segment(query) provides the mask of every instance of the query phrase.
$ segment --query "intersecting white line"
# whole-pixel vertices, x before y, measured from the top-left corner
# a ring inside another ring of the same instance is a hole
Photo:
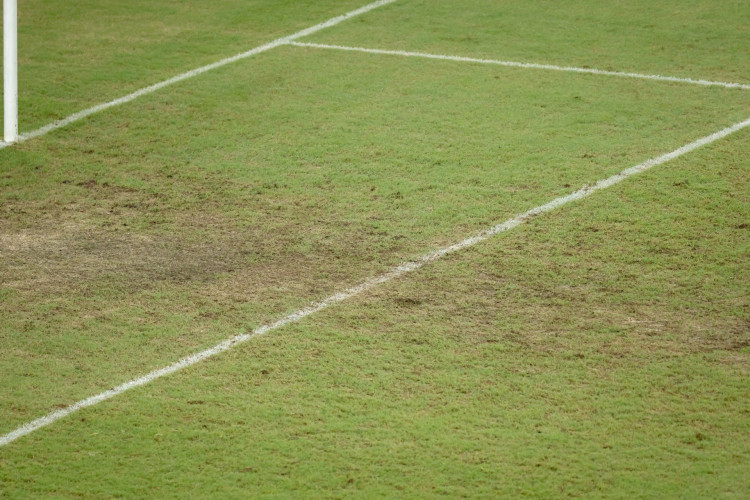
[[[23,425],[7,434],[0,436],[0,446],[6,445],[26,435],[65,417],[81,409],[92,406],[132,389],[195,364],[248,341],[252,338],[301,320],[328,307],[360,294],[376,286],[417,270],[429,263],[450,254],[475,245],[496,235],[514,228],[534,217],[553,210],[570,202],[584,198],[597,191],[610,187],[636,174],[669,161],[738,131],[750,125],[750,117],[748,119],[685,145],[673,151],[648,160],[592,185],[586,186],[572,193],[536,207],[450,246],[427,253],[416,259],[405,262],[381,275],[370,279],[286,316],[273,323],[261,326],[247,333],[234,336],[209,349],[186,357],[174,363],[108,390],[80,401]]]
[[[662,81],[682,83],[705,86],[714,86],[750,90],[750,84],[706,80],[658,75],[614,71],[577,67],[465,57],[406,51],[375,49],[325,44],[294,42],[299,39],[340,23],[341,22],[397,0],[379,0],[361,8],[285,37],[280,38],[245,52],[187,72],[147,87],[138,90],[125,96],[80,111],[30,132],[19,135],[18,142],[23,142],[46,134],[104,110],[123,104],[171,85],[220,67],[252,56],[282,45],[381,54],[487,64],[530,69],[537,69]],[[0,150],[13,144],[0,140]]]
[[[275,40],[247,51],[189,71],[147,87],[143,88],[124,96],[102,104],[97,105],[75,113],[65,118],[58,120],[33,131],[19,135],[18,142],[23,142],[38,137],[76,122],[101,111],[123,104],[171,85],[199,75],[226,65],[261,53],[303,37],[308,36],[319,31],[336,25],[344,21],[360,15],[387,4],[395,2],[397,0],[378,0],[360,8],[284,37]],[[0,150],[11,145],[11,144],[0,140]]]
[[[495,235],[512,229],[532,218],[616,184],[631,176],[671,160],[750,126],[750,118],[707,136],[699,139],[669,153],[653,158],[594,184],[534,208],[448,247],[430,252],[416,259],[404,263],[379,276],[370,279],[284,317],[273,323],[261,326],[250,332],[234,336],[211,348],[189,356],[167,366],[34,420],[0,437],[1,447],[84,408],[92,406],[132,389],[195,364],[268,332],[299,321],[312,314],[362,293],[378,285],[419,269],[428,263],[460,250],[473,246]],[[361,8],[285,37],[273,41],[250,50],[176,76],[109,102],[89,108],[20,136],[19,141],[24,141],[43,135],[104,110],[125,103],[173,84],[282,45],[287,45],[457,61],[525,68],[550,70],[665,81],[750,90],[750,85],[744,84],[693,79],[531,63],[482,59],[415,52],[396,51],[294,42],[298,39],[397,0],[379,0]],[[0,150],[11,144],[0,141]]]
[[[511,61],[486,59],[406,51],[376,49],[368,48],[312,43],[298,42],[291,41],[288,45],[303,47],[387,55],[423,58],[494,65],[519,68],[548,70],[610,76],[672,82],[683,83],[705,86],[714,86],[750,90],[750,84],[715,81],[658,75],[602,70],[598,69]]]

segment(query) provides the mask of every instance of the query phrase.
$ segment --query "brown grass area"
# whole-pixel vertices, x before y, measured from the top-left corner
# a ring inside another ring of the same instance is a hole
[[[231,272],[239,263],[243,253],[227,239],[216,241],[192,242],[173,236],[156,237],[142,234],[87,225],[81,222],[68,222],[61,225],[40,224],[20,231],[0,234],[0,254],[3,260],[1,277],[3,285],[20,290],[52,291],[78,288],[81,283],[93,281],[103,276],[121,276],[129,288],[144,288],[160,281],[191,282],[209,280],[219,273]]]
[[[741,355],[750,345],[750,323],[740,315],[718,315],[676,307],[680,302],[679,296],[666,296],[658,301],[623,298],[622,293],[648,285],[648,277],[632,275],[623,283],[608,289],[588,276],[591,263],[581,256],[551,275],[531,276],[529,270],[518,266],[519,262],[501,250],[494,256],[486,246],[476,250],[486,255],[485,259],[471,260],[456,256],[456,262],[438,263],[435,269],[427,269],[417,280],[404,282],[395,292],[382,290],[372,292],[375,301],[388,301],[393,309],[406,312],[416,328],[421,322],[440,318],[445,324],[444,333],[464,345],[480,345],[490,342],[505,342],[539,354],[552,356],[604,356],[617,363],[618,358],[631,364],[634,360],[717,352],[738,353],[738,357],[727,356],[725,361],[746,364],[746,357]],[[452,318],[461,318],[462,329],[451,330]],[[529,240],[526,255],[532,254],[533,242]],[[407,324],[396,328],[409,329]],[[520,231],[517,237],[525,238]]]
[[[357,227],[319,219],[306,207],[293,205],[281,216],[276,210],[264,209],[263,200],[258,201],[257,216],[248,225],[220,212],[227,207],[202,206],[189,209],[171,209],[167,197],[93,180],[76,183],[68,182],[73,189],[83,189],[86,196],[75,195],[72,202],[54,201],[13,201],[4,207],[5,217],[0,218],[0,286],[14,289],[31,297],[90,292],[92,288],[109,287],[128,293],[151,289],[164,284],[200,289],[203,296],[231,300],[254,300],[281,293],[318,298],[378,270],[382,266],[380,256],[399,252],[396,245],[373,245],[384,235],[363,233]]]

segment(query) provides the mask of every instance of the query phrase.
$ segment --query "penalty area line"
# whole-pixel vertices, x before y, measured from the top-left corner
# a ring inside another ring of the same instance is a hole
[[[17,142],[23,142],[46,134],[50,132],[64,127],[101,111],[130,102],[142,96],[153,93],[163,88],[218,68],[253,56],[279,46],[286,45],[295,40],[310,35],[377,8],[398,1],[396,0],[378,0],[360,8],[330,19],[324,22],[235,55],[175,76],[108,102],[97,105],[75,113],[64,118],[53,122],[33,131],[19,135]],[[0,141],[0,151],[14,143]]]
[[[431,262],[453,253],[475,245],[496,235],[514,228],[537,216],[553,210],[573,201],[584,198],[598,191],[612,186],[636,174],[674,159],[750,126],[750,117],[746,120],[694,141],[675,150],[626,169],[619,173],[527,211],[455,244],[423,255],[413,260],[405,262],[381,275],[370,279],[286,316],[273,323],[261,326],[247,333],[234,336],[211,348],[186,357],[174,363],[108,390],[77,402],[69,406],[27,423],[16,429],[0,437],[0,446],[6,445],[20,438],[84,408],[92,406],[135,388],[193,365],[248,341],[254,337],[262,335],[292,323],[297,322],[328,307],[353,297],[405,274],[415,271]]]
[[[405,51],[389,50],[300,42],[287,42],[292,46],[376,54],[385,55],[391,55],[432,59],[493,65],[518,68],[547,70],[609,76],[682,83],[705,86],[717,86],[727,88],[734,88],[746,90],[750,90],[750,84],[717,81],[648,74],[603,70],[598,69],[511,61],[486,59]]]

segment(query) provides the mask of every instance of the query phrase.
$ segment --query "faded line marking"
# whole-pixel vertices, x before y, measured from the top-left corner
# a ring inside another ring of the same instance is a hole
[[[319,31],[336,25],[344,21],[370,11],[381,6],[395,2],[397,0],[378,0],[365,6],[285,37],[280,38],[247,51],[189,71],[147,87],[106,103],[100,104],[73,114],[67,117],[44,126],[31,132],[19,135],[18,142],[23,142],[46,134],[104,110],[130,102],[137,98],[157,91],[163,88],[212,70],[258,54],[279,46],[288,44],[294,40],[310,35]],[[0,141],[0,150],[11,145],[11,143]]]
[[[292,46],[326,49],[369,53],[374,54],[403,56],[484,64],[498,65],[502,66],[531,69],[538,69],[622,77],[683,83],[706,86],[718,86],[728,88],[734,88],[750,90],[750,84],[735,83],[657,75],[601,70],[597,69],[544,64],[475,58],[404,51],[374,49],[313,43],[293,42],[287,43]]]
[[[54,412],[25,424],[13,431],[0,437],[0,446],[6,445],[21,437],[37,430],[81,409],[92,406],[136,387],[141,386],[166,375],[176,372],[248,341],[252,338],[301,320],[328,307],[360,294],[378,285],[419,269],[428,263],[486,240],[491,237],[514,228],[534,217],[553,210],[570,202],[584,198],[598,191],[616,184],[631,176],[669,161],[738,131],[750,125],[750,118],[733,125],[715,133],[701,138],[666,154],[648,160],[603,180],[534,208],[448,247],[430,252],[414,260],[403,263],[387,272],[297,311],[273,323],[261,326],[247,333],[234,336],[211,348],[184,358],[170,365]]]

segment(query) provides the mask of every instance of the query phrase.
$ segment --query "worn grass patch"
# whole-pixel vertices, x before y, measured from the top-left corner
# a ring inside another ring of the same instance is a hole
[[[234,334],[267,322],[433,248],[444,246],[501,220],[691,140],[743,117],[746,95],[741,92],[615,80],[596,81],[573,75],[510,72],[497,79],[498,69],[388,58],[374,58],[285,47],[234,67],[221,70],[43,138],[4,152],[2,241],[4,286],[13,292],[5,306],[4,347],[18,361],[4,365],[13,406],[7,408],[6,428],[45,412],[48,399],[69,403],[129,378]],[[27,367],[56,365],[52,373]],[[38,375],[17,377],[19,371]]]
[[[743,496],[747,491],[745,472],[750,453],[746,444],[750,309],[746,292],[748,237],[744,232],[750,187],[740,152],[749,142],[739,136],[653,171],[440,262],[393,283],[142,390],[138,390],[45,429],[4,450],[1,477],[9,493],[121,495],[293,495],[472,496]]]
[[[746,130],[390,284],[190,369],[72,416],[0,449],[0,496],[434,496],[746,496],[748,376],[750,350],[748,134]],[[750,93],[735,90],[328,51],[286,46],[181,83],[47,135],[0,151],[0,396],[0,433],[292,312],[416,256],[458,241],[526,210],[747,118]],[[746,42],[741,3],[669,2],[655,6],[533,2],[523,8],[498,2],[460,3],[402,0],[309,39],[316,41],[744,81],[749,69],[736,44]],[[218,6],[150,4],[138,12],[112,2],[68,5],[49,16],[50,2],[31,2],[22,21],[22,37],[49,27],[48,45],[26,43],[26,128],[303,28],[359,6],[354,2],[258,2]],[[44,84],[44,76],[64,61],[65,71],[84,72],[75,88]],[[81,28],[68,44],[59,35],[68,24]]]

